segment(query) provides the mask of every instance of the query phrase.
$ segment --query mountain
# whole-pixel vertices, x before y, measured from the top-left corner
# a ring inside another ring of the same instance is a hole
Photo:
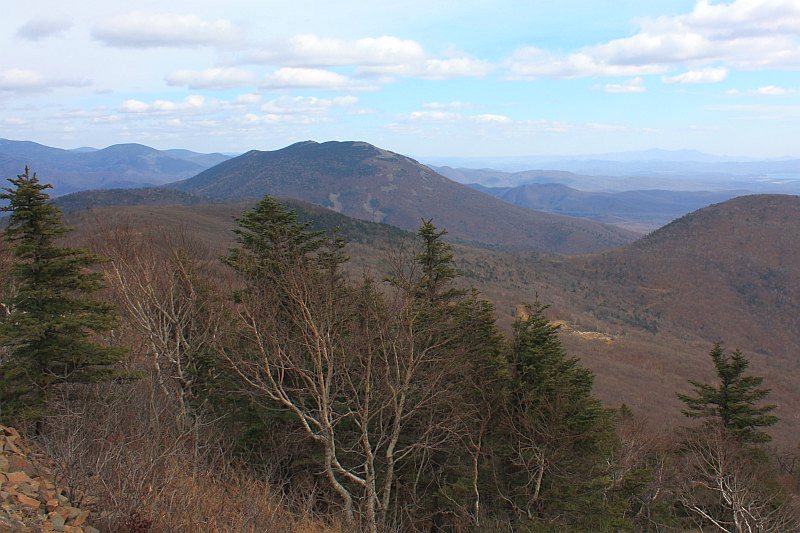
[[[609,307],[626,308],[621,302],[637,302],[641,310],[641,321],[655,328],[681,333],[694,332],[710,339],[725,339],[740,346],[771,353],[778,357],[788,357],[797,362],[800,351],[800,196],[752,195],[737,198],[696,211],[675,221],[628,247],[595,257],[575,260],[570,263],[576,276],[592,272],[607,280]]]
[[[68,151],[28,141],[14,141],[0,138],[0,176],[12,177],[22,172],[27,164],[44,181],[54,184],[54,196],[89,189],[128,188],[162,184],[194,175],[226,159],[223,154],[201,154],[183,150],[161,151],[139,144],[120,144],[101,149],[83,148]]]
[[[535,212],[511,205],[452,181],[409,158],[362,142],[334,142],[318,143],[309,140],[275,151],[252,151],[224,162],[189,179],[169,185],[173,188],[217,201],[257,198],[267,194],[298,199],[326,207],[355,218],[385,223],[409,230],[418,228],[423,218],[433,218],[438,227],[446,227],[451,237],[464,241],[507,248],[530,249],[558,253],[581,253],[608,249],[633,241],[638,234],[591,221]]]
[[[184,149],[169,149],[161,151],[165,153],[186,161],[193,162],[208,168],[230,159],[230,156],[219,153],[199,153]]]
[[[534,210],[594,220],[640,231],[652,231],[683,215],[714,203],[721,202],[741,194],[734,191],[711,192],[702,191],[637,190],[621,192],[590,192],[582,191],[557,183],[524,184],[516,187],[487,187],[477,184],[470,184],[473,188],[510,203]]]

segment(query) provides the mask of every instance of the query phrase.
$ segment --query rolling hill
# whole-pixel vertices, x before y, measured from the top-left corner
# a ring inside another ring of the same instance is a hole
[[[740,346],[800,362],[800,196],[776,195],[753,195],[737,198],[699,210],[675,221],[628,247],[602,255],[569,261],[575,276],[591,276],[598,285],[605,278],[610,307],[623,309],[635,301],[642,310],[641,320],[655,328],[682,334],[694,333],[708,339],[723,339]]]
[[[638,234],[591,221],[535,212],[506,203],[448,179],[407,157],[360,142],[333,142],[319,143],[307,141],[274,151],[252,151],[224,162],[189,179],[168,186],[216,201],[225,201],[258,198],[266,194],[298,199],[326,207],[355,218],[384,223],[411,230],[416,229],[423,218],[433,218],[437,225],[448,229],[450,236],[458,240],[511,249],[529,249],[557,253],[582,253],[610,249],[632,241]]]
[[[85,149],[67,150],[47,146],[28,141],[17,141],[0,139],[0,176],[7,178],[21,174],[27,164],[44,181],[54,185],[54,196],[89,189],[127,188],[160,185],[194,175],[229,158],[221,154],[201,154],[184,150],[161,151],[139,144],[120,144],[101,149]]]
[[[686,214],[714,203],[722,202],[742,193],[734,191],[723,191],[717,192],[699,191],[639,190],[619,192],[590,192],[582,191],[557,183],[538,183],[509,187],[486,187],[476,184],[470,185],[474,188],[500,199],[529,209],[575,217],[586,218],[638,231],[652,231]]]
[[[206,200],[188,193],[172,189],[160,188],[137,188],[133,189],[100,189],[76,192],[57,197],[54,202],[64,213],[71,213],[100,207],[115,206],[160,205],[190,205],[208,203]]]

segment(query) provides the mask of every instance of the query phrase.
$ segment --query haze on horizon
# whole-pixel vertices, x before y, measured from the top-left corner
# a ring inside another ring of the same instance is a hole
[[[0,138],[29,140],[66,148],[136,142],[156,147],[231,152],[282,147],[299,140],[359,139],[395,151],[419,156],[470,157],[585,154],[650,149],[695,149],[719,155],[766,157],[797,156],[800,125],[800,4],[795,0],[676,1],[622,0],[609,10],[587,0],[566,2],[442,1],[433,6],[419,0],[392,2],[307,2],[293,6],[241,0],[226,3],[138,1],[134,10],[120,0],[75,2],[32,1],[7,5],[0,42],[8,53],[0,57]]]

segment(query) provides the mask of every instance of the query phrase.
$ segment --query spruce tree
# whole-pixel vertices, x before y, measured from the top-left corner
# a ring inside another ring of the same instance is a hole
[[[464,296],[465,291],[455,288],[452,282],[461,274],[453,265],[452,247],[441,239],[446,234],[446,230],[438,231],[431,219],[424,221],[417,234],[422,239],[422,249],[416,259],[421,268],[422,275],[418,283],[415,296],[432,304],[444,304]]]
[[[42,184],[26,167],[25,173],[9,180],[11,184],[0,197],[9,203],[2,210],[10,213],[4,239],[12,246],[14,257],[12,274],[16,287],[8,305],[9,312],[0,319],[0,342],[9,354],[0,367],[0,415],[5,421],[22,422],[39,422],[45,415],[49,391],[55,386],[67,383],[86,383],[112,379],[121,375],[114,366],[122,359],[122,349],[101,344],[99,337],[116,326],[118,317],[113,307],[92,298],[92,293],[103,286],[101,274],[88,272],[87,268],[97,264],[102,259],[84,250],[61,246],[57,243],[70,229],[63,223],[60,210],[49,202],[48,184]]]
[[[330,244],[322,232],[309,230],[310,223],[298,222],[296,212],[287,209],[271,196],[265,196],[254,208],[235,220],[239,227],[234,230],[239,247],[230,251],[224,262],[244,274],[249,278],[270,279],[281,275],[283,269],[293,267],[324,247]],[[325,255],[326,266],[332,260],[340,259],[344,261],[343,256]]]
[[[773,426],[779,419],[770,413],[776,405],[756,405],[769,394],[770,390],[759,388],[763,381],[762,377],[743,375],[750,363],[738,349],[728,355],[720,343],[715,343],[710,353],[717,372],[718,380],[717,386],[690,380],[694,390],[694,395],[677,394],[687,407],[683,412],[686,417],[715,419],[734,436],[743,442],[754,443],[770,442],[771,436],[757,428]]]
[[[546,306],[536,302],[514,323],[509,365],[511,376],[508,382],[502,426],[495,437],[496,455],[501,458],[505,473],[498,489],[512,505],[517,514],[529,518],[586,521],[590,516],[597,520],[606,511],[594,485],[604,470],[604,455],[611,443],[612,424],[607,412],[592,394],[593,373],[579,364],[578,359],[567,355],[558,336],[558,326],[552,324],[543,316]]]

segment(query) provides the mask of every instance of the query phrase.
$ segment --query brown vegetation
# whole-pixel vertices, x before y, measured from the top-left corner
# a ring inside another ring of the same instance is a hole
[[[755,196],[736,199],[689,215],[634,245],[605,254],[560,259],[531,254],[514,254],[456,245],[454,255],[467,283],[476,285],[495,305],[500,325],[510,326],[517,305],[532,301],[537,295],[551,304],[550,318],[569,322],[575,330],[596,332],[613,338],[612,342],[568,334],[562,336],[566,346],[597,374],[595,390],[610,406],[623,404],[668,423],[681,422],[680,403],[673,393],[686,390],[686,379],[692,376],[711,377],[706,359],[709,343],[723,338],[731,348],[740,348],[748,355],[755,373],[765,376],[782,422],[771,431],[779,443],[793,446],[800,428],[794,414],[800,407],[795,385],[800,375],[798,318],[800,245],[797,241],[800,200],[794,196]],[[218,204],[206,206],[139,207],[79,213],[73,219],[79,235],[94,233],[98,219],[109,225],[123,224],[135,228],[158,227],[170,232],[191,229],[192,237],[207,244],[212,254],[221,255],[231,244],[232,217],[244,210],[244,204]],[[371,238],[348,245],[353,273],[368,269],[378,275],[389,270],[384,251],[398,246],[398,234],[371,232]],[[773,278],[762,279],[765,272],[773,272]],[[294,203],[302,211],[309,208]]]

